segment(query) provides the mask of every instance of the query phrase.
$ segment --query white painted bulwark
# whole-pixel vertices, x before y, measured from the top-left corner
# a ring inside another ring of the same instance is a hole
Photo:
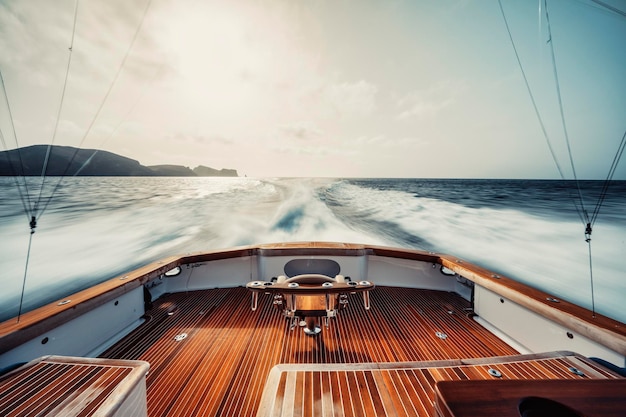
[[[113,342],[141,323],[140,319],[144,312],[143,287],[138,287],[59,326],[49,330],[16,348],[5,353],[0,356],[0,369],[17,363],[28,362],[34,358],[46,355],[82,356],[98,354]]]
[[[537,353],[558,350],[566,350],[575,352],[588,357],[596,357],[601,358],[621,367],[625,366],[625,357],[618,353],[538,314],[489,290],[477,285],[475,286],[474,311],[483,320],[531,352]]]
[[[368,269],[368,279],[375,282],[379,282],[383,285],[446,291],[454,291],[456,281],[454,277],[446,276],[440,272],[440,265],[428,262],[418,261],[409,259],[375,256],[369,256]]]

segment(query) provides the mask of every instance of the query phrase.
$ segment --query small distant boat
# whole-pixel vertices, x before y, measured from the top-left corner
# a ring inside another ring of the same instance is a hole
[[[304,242],[248,246],[167,258],[89,288],[0,324],[0,368],[11,369],[0,378],[0,415],[11,415],[228,416],[467,415],[520,415],[526,409],[553,411],[557,407],[579,413],[559,415],[617,416],[626,408],[624,368],[626,353],[626,327],[621,323],[452,256],[406,249],[343,243]]]

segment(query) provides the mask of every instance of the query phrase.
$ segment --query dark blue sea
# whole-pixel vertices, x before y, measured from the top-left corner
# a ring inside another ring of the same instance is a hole
[[[579,192],[574,181],[525,180],[379,179],[279,178],[275,179],[223,178],[72,177],[64,179],[48,178],[43,186],[41,206],[46,206],[33,236],[25,286],[24,305],[28,310],[168,255],[251,244],[290,241],[338,241],[406,247],[453,254],[587,307],[591,306],[590,266],[584,224],[579,215],[582,205],[591,215],[602,189],[601,181],[581,181]],[[626,210],[626,181],[613,181],[610,186],[594,227],[591,240],[595,310],[626,323]],[[24,209],[15,178],[0,178],[0,277],[0,321],[17,314],[24,276],[30,230]],[[39,194],[40,179],[28,178],[27,188],[31,205]]]

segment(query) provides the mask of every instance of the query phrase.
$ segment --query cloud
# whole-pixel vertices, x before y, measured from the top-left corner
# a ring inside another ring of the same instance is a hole
[[[376,96],[378,92],[378,87],[363,80],[353,83],[346,83],[332,84],[326,87],[324,93],[326,99],[330,105],[339,115],[351,117],[358,116],[367,116],[373,113],[376,108]]]
[[[301,121],[279,126],[279,129],[290,138],[301,140],[311,140],[320,137],[323,133],[322,131],[315,127],[313,123],[305,121]]]
[[[400,110],[396,117],[399,120],[405,120],[436,117],[443,111],[455,103],[459,95],[465,88],[464,83],[460,81],[448,81],[441,82],[426,89],[412,91],[401,96],[396,99],[396,103]]]
[[[15,2],[11,4],[0,3],[0,57],[0,65],[4,70],[11,69],[22,73],[26,72],[30,82],[39,86],[49,85],[54,78],[51,74],[51,69],[63,63],[67,57],[67,49],[70,39],[71,22],[67,14],[58,13],[56,4],[52,2]],[[48,53],[55,50],[56,54]]]
[[[204,145],[234,145],[234,140],[220,134],[209,134],[195,133],[179,132],[174,135],[168,135],[166,139],[177,142],[188,143],[192,143]]]
[[[424,100],[417,98],[415,98],[412,103],[408,105],[405,109],[398,114],[397,118],[400,120],[404,120],[414,118],[422,118],[435,116],[448,106],[453,103],[453,100],[449,99],[437,102]]]
[[[362,136],[355,139],[354,144],[359,147],[373,147],[377,148],[382,147],[388,147],[386,148],[397,147],[405,148],[412,146],[424,146],[430,143],[426,140],[414,137],[391,137],[384,135],[376,135],[374,136]]]

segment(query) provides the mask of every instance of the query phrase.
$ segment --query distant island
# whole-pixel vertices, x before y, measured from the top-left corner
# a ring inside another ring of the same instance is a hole
[[[47,166],[46,175],[51,176],[166,176],[189,177],[239,177],[236,169],[215,169],[201,165],[192,169],[188,167],[177,165],[164,165],[144,166],[137,161],[108,151],[89,149],[79,149],[74,147],[53,145],[51,149]],[[0,176],[41,176],[48,147],[47,145],[34,145],[13,150],[0,152]]]

